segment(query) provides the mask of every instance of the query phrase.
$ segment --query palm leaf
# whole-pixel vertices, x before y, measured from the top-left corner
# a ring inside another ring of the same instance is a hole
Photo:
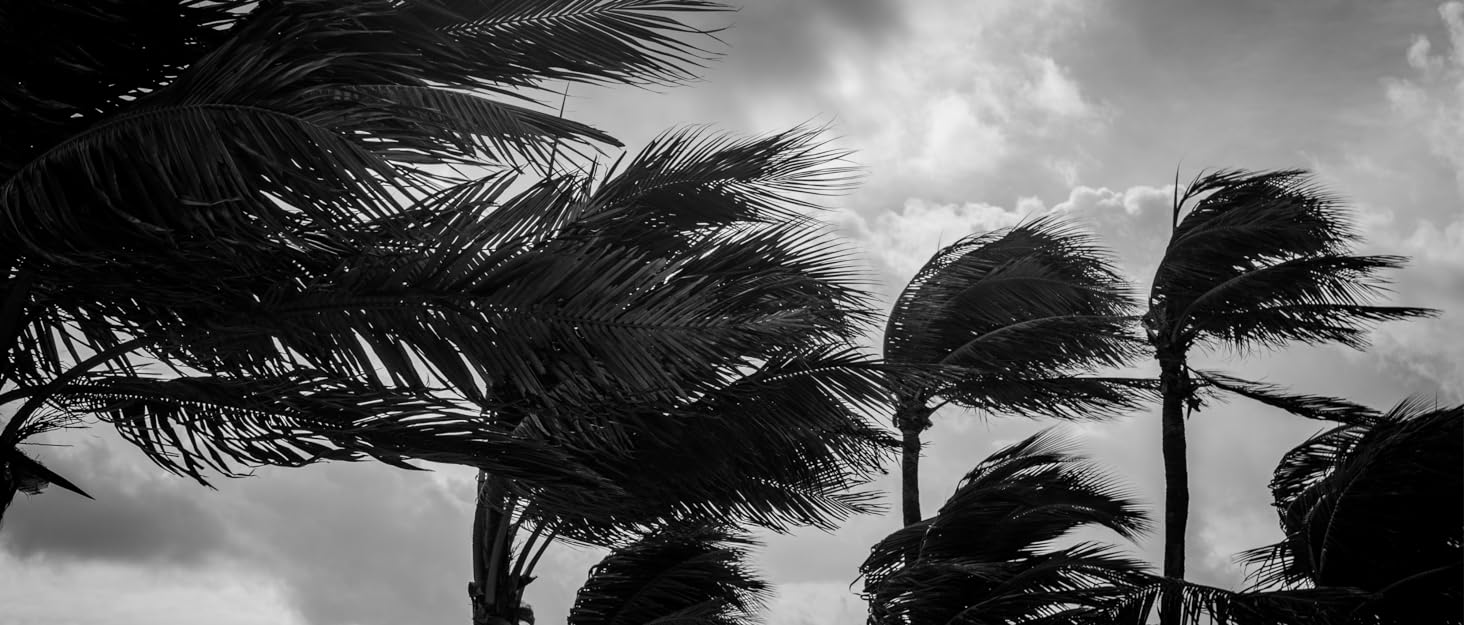
[[[1057,550],[1051,543],[1084,526],[1106,527],[1130,538],[1147,529],[1147,516],[1111,480],[1072,451],[1049,429],[991,455],[966,476],[953,495],[935,516],[900,530],[873,547],[861,570],[872,623],[1027,623],[1095,609],[1117,601],[1144,565],[1104,546],[1087,543]]]
[[[1250,551],[1246,557],[1255,566],[1256,583],[1263,587],[1290,587],[1311,584],[1321,587],[1353,587],[1382,594],[1367,610],[1388,622],[1398,619],[1419,619],[1425,622],[1447,622],[1460,619],[1461,575],[1464,565],[1464,508],[1456,495],[1464,486],[1464,407],[1431,409],[1419,400],[1403,402],[1376,420],[1344,425],[1315,436],[1287,453],[1278,465],[1272,487],[1286,537],[1280,544]]]
[[[1376,410],[1339,398],[1292,393],[1277,385],[1240,379],[1217,372],[1191,369],[1190,371],[1209,385],[1309,419],[1325,420],[1351,424],[1369,423],[1379,418]]]
[[[659,530],[615,550],[592,569],[589,578],[579,591],[567,621],[571,625],[656,625],[676,623],[691,625],[737,625],[759,622],[755,615],[764,605],[770,589],[745,563],[746,548],[755,543],[722,527],[683,525]]]
[[[526,418],[524,427],[574,454],[575,459],[626,488],[629,497],[597,490],[557,488],[527,493],[534,504],[528,516],[548,521],[567,539],[596,544],[612,544],[639,528],[658,527],[679,520],[722,520],[749,523],[781,531],[793,526],[810,525],[831,529],[851,515],[875,511],[874,494],[857,490],[888,459],[895,442],[863,416],[883,409],[886,368],[847,348],[830,346],[778,356],[681,406],[623,401],[563,418],[537,416]]]
[[[263,465],[298,466],[322,460],[355,460],[368,457],[407,469],[412,459],[476,466],[545,485],[606,484],[558,449],[496,428],[460,406],[423,393],[380,391],[359,383],[310,372],[301,372],[284,376],[240,378],[198,377],[159,379],[133,376],[97,375],[56,390],[53,401],[70,413],[101,416],[161,467],[206,483],[209,471],[238,476],[239,468]]]

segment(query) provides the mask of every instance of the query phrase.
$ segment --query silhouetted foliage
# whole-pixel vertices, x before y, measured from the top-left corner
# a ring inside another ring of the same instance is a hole
[[[1110,417],[1141,404],[1134,390],[1144,388],[1143,382],[1092,376],[1097,368],[1120,366],[1136,355],[1140,345],[1127,332],[1133,305],[1130,292],[1105,253],[1088,236],[1055,218],[1043,218],[1008,229],[968,236],[937,252],[908,284],[895,303],[885,329],[885,357],[891,363],[932,368],[934,376],[896,381],[896,424],[905,434],[905,480],[903,486],[906,524],[919,521],[918,476],[919,433],[930,426],[929,416],[941,405],[949,403],[994,413],[1074,419]],[[945,401],[930,406],[937,397]]]
[[[1431,408],[1422,400],[1405,401],[1373,422],[1343,425],[1316,435],[1287,453],[1276,469],[1272,490],[1286,538],[1277,544],[1248,552],[1247,559],[1255,566],[1255,583],[1261,588],[1350,587],[1377,594],[1358,610],[1357,623],[1458,624],[1464,615],[1464,497],[1464,407]]]
[[[1223,171],[1198,177],[1174,197],[1172,234],[1154,277],[1143,326],[1161,369],[1163,443],[1166,479],[1164,575],[1178,579],[1184,576],[1184,537],[1188,513],[1188,482],[1183,418],[1201,405],[1195,376],[1217,388],[1231,391],[1310,418],[1358,420],[1368,418],[1372,412],[1342,400],[1291,394],[1272,386],[1189,369],[1188,352],[1196,346],[1222,346],[1241,352],[1290,344],[1338,343],[1359,349],[1366,344],[1366,332],[1374,323],[1432,315],[1434,311],[1418,308],[1380,306],[1370,303],[1386,291],[1382,272],[1403,266],[1403,257],[1353,255],[1352,246],[1358,239],[1343,205],[1297,169],[1265,172]],[[1163,625],[1177,625],[1178,605],[1165,606]]]

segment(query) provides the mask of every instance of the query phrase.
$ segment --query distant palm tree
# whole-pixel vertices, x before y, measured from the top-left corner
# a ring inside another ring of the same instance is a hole
[[[869,625],[957,625],[995,623],[1007,625],[1146,625],[1157,604],[1179,604],[1181,621],[1187,624],[1246,625],[1305,623],[1316,625],[1357,625],[1353,618],[1372,595],[1353,588],[1315,588],[1233,591],[1153,574],[1146,563],[1119,555],[1112,546],[1093,542],[1072,542],[1075,530],[1106,528],[1132,540],[1148,529],[1148,514],[1096,466],[1071,451],[1067,443],[1048,430],[992,454],[968,475],[936,516],[898,530],[873,547],[860,572],[865,581],[863,595],[870,604]]]
[[[1236,392],[1306,416],[1350,421],[1368,416],[1368,411],[1338,400],[1289,395],[1278,388],[1191,369],[1188,365],[1189,350],[1198,345],[1221,345],[1238,351],[1278,347],[1294,342],[1313,344],[1337,342],[1357,349],[1365,345],[1365,331],[1376,322],[1432,315],[1434,310],[1374,305],[1369,303],[1384,290],[1383,271],[1400,267],[1406,259],[1396,256],[1361,256],[1350,253],[1357,238],[1339,201],[1313,184],[1304,171],[1287,170],[1266,172],[1224,171],[1199,177],[1174,198],[1171,238],[1155,274],[1144,324],[1151,347],[1160,365],[1164,465],[1166,478],[1164,575],[1183,579],[1188,496],[1184,425],[1186,406],[1193,412],[1199,402],[1195,377],[1212,386]],[[1162,610],[1163,625],[1178,625],[1180,607],[1172,602]]]
[[[864,580],[863,596],[870,602],[870,625],[993,623],[1084,622],[1089,614],[1123,600],[1133,584],[1144,579],[1144,563],[1118,554],[1112,547],[1087,541],[1060,548],[1053,544],[1079,528],[1105,528],[1134,539],[1149,524],[1144,511],[1112,479],[1072,451],[1062,439],[1047,430],[992,454],[971,471],[936,515],[896,531],[875,546],[859,570]],[[1114,609],[1118,619],[1147,611],[1144,605]]]
[[[715,526],[680,525],[661,529],[618,548],[591,569],[589,578],[579,591],[567,621],[568,625],[748,625],[761,621],[756,614],[764,607],[771,586],[756,576],[746,563],[746,547],[754,544],[744,537]]]
[[[930,427],[930,415],[947,403],[1004,414],[1069,418],[1102,418],[1140,405],[1132,389],[1144,387],[1143,382],[1091,376],[1096,368],[1125,365],[1140,345],[1125,332],[1134,306],[1127,286],[1102,250],[1086,235],[1049,216],[1011,228],[966,237],[936,253],[914,277],[897,299],[884,331],[885,359],[892,364],[931,367],[936,376],[896,382],[896,424],[903,434],[902,500],[905,525],[920,522],[918,466],[921,432]]]
[[[1464,478],[1464,407],[1433,408],[1418,399],[1402,403],[1376,421],[1343,425],[1317,435],[1288,452],[1278,466],[1272,488],[1285,537],[1284,541],[1249,553],[1259,587],[1352,587],[1377,595],[1358,611],[1357,622],[1432,625],[1457,624],[1464,620]]]

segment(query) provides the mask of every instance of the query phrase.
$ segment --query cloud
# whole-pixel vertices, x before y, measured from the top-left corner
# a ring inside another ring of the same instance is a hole
[[[939,204],[916,198],[907,200],[899,212],[882,211],[870,219],[852,211],[843,211],[832,216],[831,221],[847,236],[859,242],[857,248],[865,251],[884,280],[887,292],[897,293],[929,258],[942,247],[948,245],[969,234],[986,232],[1018,223],[1024,219],[1024,213],[984,203]]]
[[[1408,78],[1391,78],[1384,81],[1385,93],[1395,112],[1414,125],[1427,138],[1434,153],[1444,158],[1454,167],[1459,188],[1464,192],[1464,2],[1447,2],[1439,7],[1439,14],[1447,28],[1448,50],[1434,54],[1432,41],[1420,34],[1407,49],[1406,60],[1414,75]]]
[[[133,571],[135,576],[234,576],[247,580],[268,579],[279,605],[301,621],[312,625],[383,625],[407,622],[460,622],[469,619],[465,587],[469,576],[470,482],[367,463],[335,463],[298,469],[265,469],[252,478],[219,481],[215,492],[184,479],[163,475],[103,426],[88,432],[82,444],[45,455],[51,465],[87,488],[98,500],[88,501],[56,489],[16,502],[8,511],[0,548],[28,567],[50,566],[64,576],[85,579],[106,570]],[[191,600],[180,602],[179,610],[201,619],[230,607],[212,600],[216,590],[195,588]],[[75,605],[67,607],[80,619],[91,611]],[[109,623],[151,622],[115,617]],[[452,492],[443,486],[454,482],[465,486]]]

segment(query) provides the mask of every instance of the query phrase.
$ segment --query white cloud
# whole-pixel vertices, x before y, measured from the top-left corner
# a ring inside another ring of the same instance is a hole
[[[1433,151],[1450,162],[1455,169],[1457,182],[1464,191],[1464,2],[1453,1],[1439,6],[1439,13],[1448,30],[1448,51],[1435,54],[1431,40],[1422,36],[1417,37],[1407,51],[1406,61],[1416,74],[1411,78],[1393,78],[1385,81],[1385,93],[1394,110],[1406,120],[1413,122],[1429,141]]]
[[[871,259],[886,278],[898,279],[898,284],[887,285],[897,292],[936,251],[971,233],[988,231],[1017,224],[1026,216],[1021,212],[983,203],[937,204],[916,197],[905,201],[900,212],[885,211],[868,220],[852,211],[844,211],[833,219],[845,229],[846,235],[860,241],[859,247],[871,255]]]

